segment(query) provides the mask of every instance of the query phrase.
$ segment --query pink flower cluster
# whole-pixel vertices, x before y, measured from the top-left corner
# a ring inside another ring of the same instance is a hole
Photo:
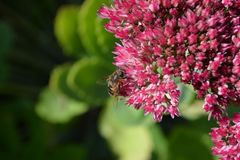
[[[100,17],[111,20],[104,26],[108,31],[114,33],[115,36],[121,40],[121,44],[117,44],[115,52],[115,65],[124,71],[127,78],[121,87],[121,96],[127,97],[128,103],[138,109],[143,109],[146,114],[151,113],[156,121],[161,121],[163,114],[169,114],[173,117],[179,115],[178,103],[179,103],[180,92],[174,80],[179,77],[181,82],[192,85],[197,92],[199,98],[204,98],[205,102],[203,108],[209,113],[209,117],[214,117],[217,121],[226,115],[226,108],[230,102],[240,102],[240,0],[114,0],[114,4],[110,7],[103,6],[99,11]]]
[[[219,156],[223,160],[239,160],[240,158],[240,114],[235,114],[233,118],[230,119],[226,117],[222,117],[220,121],[218,122],[220,127],[218,128],[213,128],[211,134],[213,142],[215,146],[212,149],[212,150],[214,154]]]
[[[199,97],[205,97],[205,102],[204,109],[216,118],[220,117],[229,102],[240,100],[240,50],[239,52],[240,44],[240,1],[230,0],[187,0],[189,1],[178,0],[114,0],[114,7],[102,7],[99,12],[102,18],[110,19],[110,22],[106,24],[106,29],[110,32],[114,33],[117,38],[121,39],[121,44],[117,45],[115,53],[116,55],[116,65],[120,68],[124,70],[129,78],[126,82],[132,88],[123,96],[128,96],[128,102],[138,108],[142,108],[148,113],[153,113],[156,120],[160,121],[163,113],[169,112],[173,117],[179,113],[177,108],[180,94],[172,77],[180,77],[182,82],[192,85],[198,93]]]

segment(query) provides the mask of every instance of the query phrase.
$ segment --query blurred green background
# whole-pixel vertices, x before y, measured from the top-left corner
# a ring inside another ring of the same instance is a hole
[[[215,123],[207,120],[207,116],[201,109],[203,102],[197,99],[191,87],[187,86],[180,86],[183,93],[180,106],[182,117],[172,120],[167,114],[161,123],[155,123],[151,116],[143,116],[143,112],[132,109],[116,98],[109,97],[107,92],[106,77],[114,71],[112,52],[117,41],[112,34],[106,32],[103,26],[106,22],[98,17],[97,11],[102,4],[110,4],[112,0],[43,0],[39,1],[27,0],[0,0],[0,113],[0,160],[113,160],[117,159],[124,160],[204,160],[217,159],[211,155],[211,142],[208,133]]]

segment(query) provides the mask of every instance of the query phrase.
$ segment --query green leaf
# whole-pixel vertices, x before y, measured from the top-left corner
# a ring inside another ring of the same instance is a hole
[[[228,108],[228,115],[229,117],[233,117],[235,113],[240,113],[240,104],[236,103],[233,103],[229,105]]]
[[[192,87],[188,86],[182,86],[182,94],[180,100],[180,111],[183,117],[189,120],[195,120],[207,114],[204,111],[202,107],[204,102],[201,100],[196,99],[196,94]]]
[[[189,120],[195,120],[203,116],[205,116],[208,114],[203,110],[202,105],[203,107],[203,100],[195,100],[193,103],[188,105],[189,106],[184,107],[181,109],[181,113],[183,117]]]
[[[100,132],[104,138],[108,141],[114,153],[118,155],[120,160],[130,160],[135,159],[142,160],[146,160],[150,159],[153,148],[153,144],[150,133],[148,128],[151,123],[147,122],[149,121],[147,117],[145,117],[145,121],[138,116],[133,113],[127,113],[130,112],[134,112],[130,108],[121,104],[116,107],[112,106],[112,102],[110,99],[107,106],[103,112],[101,116],[100,125]],[[135,110],[136,113],[140,111]]]
[[[160,127],[156,124],[155,124],[150,127],[150,131],[152,139],[154,146],[153,154],[157,155],[156,156],[156,159],[167,160],[168,156],[168,142]]]
[[[50,80],[49,84],[50,88],[56,91],[62,93],[60,94],[65,94],[67,96],[71,98],[73,98],[77,100],[81,100],[81,98],[76,90],[71,89],[68,85],[67,82],[67,77],[70,71],[70,68],[73,66],[70,64],[66,64],[59,66],[55,68],[51,74]]]
[[[122,100],[115,98],[117,99],[112,98],[108,100],[107,105],[108,106],[106,112],[105,110],[106,117],[107,115],[109,119],[112,118],[111,121],[117,124],[130,126],[143,125],[149,125],[153,123],[154,122],[151,116],[151,115],[144,116],[144,114],[143,110],[136,110],[134,107],[126,105],[126,101],[125,103],[123,98]]]
[[[183,128],[178,128],[174,129],[169,139],[169,154],[169,160],[204,160],[202,159],[207,160],[213,159],[212,158],[210,147],[205,144],[206,142],[206,135],[208,135],[197,131],[192,128],[186,128],[181,127]]]
[[[39,116],[49,122],[54,123],[65,123],[69,121],[74,117],[81,114],[85,113],[87,110],[88,106],[85,104],[69,98],[64,95],[58,93],[48,89],[44,89],[46,90],[43,90],[40,96],[40,99],[36,107],[36,111]]]
[[[68,5],[61,7],[57,14],[55,21],[55,34],[59,42],[63,48],[66,54],[73,55],[78,57],[82,55],[83,49],[81,42],[78,36],[78,23],[77,19],[80,8],[79,6],[71,5]]]
[[[95,58],[87,59],[89,58],[85,58],[75,63],[71,68],[69,74],[67,78],[68,85],[73,89],[77,91],[82,98],[89,104],[98,105],[104,102],[109,97],[108,95],[106,83],[105,84],[99,84],[100,81],[104,81],[106,79],[107,75],[111,74],[112,70],[112,67],[107,65],[102,61],[99,59]]]
[[[110,143],[114,152],[118,155],[120,160],[131,160],[135,159],[140,160],[146,160],[150,159],[152,151],[152,143],[150,135],[147,129],[147,128],[139,126],[135,126],[137,127],[123,128],[114,134],[116,135],[110,139]]]
[[[109,58],[107,59],[112,60],[113,55],[112,53],[114,50],[115,44],[117,40],[112,33],[107,32],[104,27],[104,24],[106,24],[106,20],[100,19],[101,18],[96,18],[96,31],[95,29],[96,34],[97,42],[100,47],[101,51],[104,55],[104,57]]]
[[[184,107],[188,106],[190,104],[195,100],[196,94],[191,86],[187,85],[181,85],[181,91],[182,93],[180,99],[180,105]]]
[[[81,5],[81,10],[79,13],[78,24],[79,22],[79,27],[78,29],[80,38],[82,41],[83,45],[89,54],[92,55],[109,59],[111,59],[112,55],[111,53],[114,45],[115,40],[111,34],[106,32],[103,27],[102,20],[100,20],[97,14],[98,9],[104,4],[102,3],[106,3],[109,1],[105,0],[97,0],[99,1],[91,0],[86,0],[82,6]]]

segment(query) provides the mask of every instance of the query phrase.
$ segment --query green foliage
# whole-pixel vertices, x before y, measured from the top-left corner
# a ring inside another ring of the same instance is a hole
[[[70,64],[65,64],[60,66],[59,66],[54,69],[51,74],[49,85],[51,89],[62,94],[64,94],[70,98],[73,98],[77,100],[81,100],[81,98],[76,89],[73,89],[69,86],[67,82],[67,78],[71,69],[72,65]]]
[[[78,32],[79,30],[79,35],[81,38],[82,43],[84,46],[86,50],[89,55],[97,56],[103,59],[107,59],[108,61],[112,59],[112,57],[111,53],[113,50],[115,40],[113,37],[113,35],[104,31],[103,26],[102,20],[100,20],[97,14],[97,12],[100,7],[105,1],[106,4],[106,0],[97,0],[99,1],[91,0],[86,0],[82,6],[81,5],[81,10],[80,10],[78,19],[79,25]]]
[[[197,160],[201,160],[205,159],[208,160],[212,159],[210,147],[205,144],[205,141],[206,133],[204,134],[195,130],[192,128],[180,127],[182,128],[176,128],[172,133],[169,139],[169,152],[171,153],[169,156],[169,160],[190,160],[194,159]]]
[[[157,126],[157,124],[153,125],[152,125],[149,130],[151,134],[151,136],[153,143],[154,146],[153,151],[153,159],[155,155],[156,158],[155,159],[167,160],[168,158],[169,151],[168,142],[165,136],[160,127]]]
[[[72,118],[78,115],[82,114],[86,112],[88,108],[86,104],[80,102],[69,98],[64,95],[58,93],[50,90],[46,89],[41,94],[39,102],[36,107],[36,111],[39,116],[48,121],[54,123],[64,123],[68,122]]]
[[[96,36],[96,40],[97,42],[100,47],[101,53],[104,55],[101,57],[109,59],[107,61],[112,60],[113,55],[111,53],[113,52],[115,44],[117,40],[117,39],[114,38],[113,35],[108,32],[104,29],[104,24],[106,24],[106,20],[100,19],[98,16],[95,21],[96,28],[95,32]]]
[[[70,70],[67,80],[68,85],[74,90],[88,103],[93,105],[97,105],[103,103],[108,97],[107,89],[106,85],[104,85],[97,83],[111,73],[111,66],[106,65],[104,62],[99,59],[95,58],[84,58],[75,63]]]
[[[125,125],[129,126],[133,126],[144,125],[148,126],[152,124],[153,124],[152,118],[149,114],[149,116],[143,116],[143,112],[141,110],[137,110],[132,107],[126,105],[124,101],[118,100],[119,99],[110,98],[107,103],[104,111],[102,117],[103,118],[109,123],[113,123],[116,125],[121,125],[125,126]]]
[[[117,103],[117,108],[112,106],[114,100],[110,100],[102,115],[100,123],[100,131],[102,135],[109,143],[114,153],[118,155],[119,159],[124,160],[130,160],[134,159],[145,160],[150,159],[153,148],[153,144],[150,133],[148,129],[151,123],[147,117],[140,117],[136,110],[133,110],[127,106],[126,106],[121,102]]]
[[[83,49],[81,43],[80,44],[80,39],[78,36],[78,30],[77,32],[78,26],[78,19],[77,21],[78,14],[80,7],[76,5],[67,5],[69,6],[64,6],[61,8],[59,10],[55,20],[55,34],[58,40],[66,53],[76,57],[78,57],[82,56]]]
[[[85,57],[71,65],[67,64],[57,68],[52,73],[50,83],[50,87],[54,89],[59,91],[64,94],[75,99],[81,100],[91,105],[95,105],[96,106],[105,102],[108,97],[106,83],[102,85],[98,82],[105,81],[107,76],[113,71],[113,67],[111,64],[112,56],[111,52],[113,51],[115,40],[112,34],[106,32],[103,26],[104,22],[97,16],[97,11],[104,1],[105,0],[98,1],[90,0],[86,0],[81,7],[72,5],[67,5],[61,8],[58,12],[55,23],[55,34],[63,48],[67,52],[71,54],[83,53],[82,45],[86,51],[86,55],[82,54],[81,57]]]
[[[229,117],[233,117],[234,115],[234,113],[240,113],[240,109],[239,104],[235,103],[234,103],[232,104],[228,107],[228,109]]]
[[[182,90],[182,94],[180,100],[180,111],[183,117],[189,120],[195,120],[205,115],[206,115],[202,107],[203,105],[203,101],[201,100],[197,100],[196,97],[197,96],[195,92],[192,87],[188,86],[183,86],[182,84],[181,88]]]

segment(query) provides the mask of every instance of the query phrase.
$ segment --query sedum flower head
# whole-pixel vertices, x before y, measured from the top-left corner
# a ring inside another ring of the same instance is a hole
[[[115,60],[114,64],[125,72],[126,78],[120,86],[120,95],[126,97],[128,104],[132,105],[137,109],[143,109],[146,114],[151,113],[156,121],[161,121],[164,114],[170,114],[173,118],[179,115],[178,103],[179,103],[180,92],[174,80],[175,78],[179,78],[183,83],[192,85],[196,91],[199,98],[204,98],[204,110],[209,113],[209,118],[212,117],[217,120],[219,124],[219,128],[214,128],[211,133],[214,144],[213,153],[217,155],[224,160],[240,159],[240,146],[239,142],[240,136],[240,113],[231,119],[226,117],[227,113],[226,108],[230,102],[240,102],[240,0],[115,0],[113,5],[110,7],[103,6],[99,11],[100,16],[110,20],[105,26],[107,31],[114,33],[115,37],[119,38],[121,43],[116,45],[115,53]]]
[[[105,26],[106,29],[120,39],[121,43],[116,46],[115,55],[115,65],[125,71],[127,79],[121,88],[125,90],[122,95],[128,98],[128,103],[139,109],[144,109],[146,114],[152,113],[156,121],[161,121],[163,113],[168,113],[173,117],[179,115],[178,107],[180,92],[174,81],[174,77],[179,77],[183,83],[192,85],[197,92],[200,98],[205,98],[204,108],[210,115],[217,119],[221,117],[230,101],[240,101],[240,19],[239,15],[240,11],[240,0],[134,0],[115,0],[113,6],[109,7],[103,6],[99,11],[100,16],[110,20]]]

